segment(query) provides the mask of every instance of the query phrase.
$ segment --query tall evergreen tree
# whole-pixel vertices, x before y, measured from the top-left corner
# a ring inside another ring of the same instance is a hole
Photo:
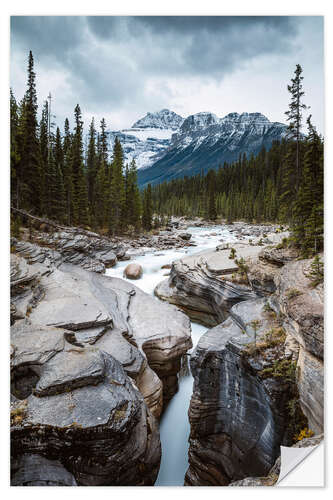
[[[40,150],[37,132],[38,128],[37,115],[37,101],[34,66],[34,62],[32,52],[29,52],[27,88],[23,103],[24,107],[22,110],[22,152],[20,162],[21,179],[19,192],[18,196],[19,200],[19,205],[38,214],[41,208],[41,163]]]
[[[18,106],[11,88],[10,90],[10,165],[11,187],[11,204],[17,208],[19,208],[19,187],[20,173],[19,169],[20,163],[19,136],[19,121]]]
[[[112,172],[111,176],[110,193],[111,202],[109,224],[109,228],[112,234],[115,234],[124,229],[125,223],[123,219],[125,211],[125,190],[123,170],[123,151],[120,142],[116,136],[113,151]]]
[[[147,188],[144,190],[143,199],[143,206],[142,225],[145,230],[150,231],[152,227],[153,212],[152,195],[152,191],[151,184],[148,184]]]
[[[63,169],[62,173],[64,185],[64,191],[66,211],[66,221],[68,225],[71,225],[73,220],[73,187],[72,164],[72,136],[70,130],[69,121],[66,117],[64,125],[63,150]]]
[[[89,130],[88,148],[87,155],[87,171],[88,189],[88,193],[89,205],[92,212],[94,211],[95,193],[95,186],[97,171],[97,163],[96,140],[96,132],[94,122],[94,117],[92,119]]]
[[[139,189],[137,183],[137,171],[136,166],[134,158],[131,162],[130,167],[126,166],[125,184],[126,200],[125,206],[126,208],[126,220],[127,224],[132,226],[136,229],[138,229],[140,225],[141,205],[141,201]]]
[[[87,187],[84,169],[83,154],[83,124],[80,106],[77,104],[74,111],[75,119],[75,125],[72,143],[71,165],[73,185],[73,222],[76,224],[80,224],[85,225],[89,223],[88,200],[88,196]]]
[[[294,219],[292,227],[295,243],[300,246],[305,256],[315,253],[323,248],[323,143],[311,121],[311,115],[307,118],[308,130],[308,135],[305,147],[306,147],[303,172],[300,188],[298,191],[295,204]]]

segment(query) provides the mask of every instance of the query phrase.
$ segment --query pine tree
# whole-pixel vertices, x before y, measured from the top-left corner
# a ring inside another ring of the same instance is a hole
[[[123,171],[123,151],[120,142],[116,136],[113,152],[112,170],[110,188],[110,194],[111,204],[110,208],[109,229],[112,234],[116,234],[122,230],[125,226],[123,218],[125,211],[125,189]]]
[[[19,168],[20,164],[19,137],[19,121],[18,106],[11,88],[10,90],[10,165],[11,187],[11,204],[17,208],[19,208],[19,190],[20,172]]]
[[[211,171],[209,171],[207,175],[208,189],[208,195],[207,212],[207,216],[209,220],[216,220],[217,216],[216,206],[215,191],[216,181],[216,177],[215,173],[212,169]],[[241,161],[240,164],[241,166]]]
[[[142,225],[145,230],[150,231],[152,227],[153,212],[152,209],[152,193],[151,184],[148,184],[147,188],[144,190],[143,199],[143,206]]]
[[[63,176],[64,164],[64,156],[60,131],[59,127],[57,127],[56,132],[56,136],[54,146],[51,159],[52,163],[52,168],[54,177],[53,200],[53,210],[55,219],[62,223],[66,221],[66,202],[64,184]]]
[[[304,94],[302,82],[304,78],[302,75],[302,67],[297,63],[295,73],[295,77],[291,79],[291,84],[287,88],[291,95],[291,100],[289,106],[289,110],[285,113],[289,122],[288,131],[288,137],[294,139],[296,143],[296,156],[295,160],[296,178],[296,183],[295,188],[298,189],[300,180],[300,153],[299,148],[301,136],[302,120],[302,110],[306,109],[306,105],[301,101]]]
[[[72,137],[70,132],[70,128],[68,118],[66,118],[64,125],[63,152],[64,161],[63,162],[63,169],[62,173],[64,186],[64,191],[66,211],[66,221],[68,225],[71,225],[73,218],[73,188],[72,165]]]
[[[297,194],[294,213],[294,220],[292,228],[292,235],[295,242],[302,250],[304,255],[315,253],[323,248],[323,145],[321,139],[311,121],[311,115],[307,118],[308,129],[308,133],[301,184]]]
[[[87,169],[88,191],[88,196],[90,209],[92,213],[94,213],[95,195],[95,186],[97,171],[97,164],[96,141],[96,132],[94,124],[94,117],[92,119],[89,130],[89,139],[87,155]]]
[[[295,199],[299,188],[301,177],[301,160],[302,153],[301,146],[302,110],[306,109],[306,105],[301,101],[304,94],[302,80],[303,82],[302,70],[301,66],[297,63],[294,78],[291,79],[291,85],[286,86],[291,95],[291,100],[289,104],[289,110],[285,113],[289,122],[287,135],[288,141],[287,147],[282,169],[282,188],[280,198],[280,221],[291,223],[294,216],[293,211],[295,207]]]
[[[42,189],[41,196],[42,200],[41,207],[41,212],[46,215],[50,217],[49,209],[50,211],[50,196],[51,182],[49,168],[49,139],[48,122],[49,116],[48,103],[49,102],[45,101],[42,111],[42,115],[39,126],[39,138],[41,158],[41,181]]]
[[[127,224],[132,226],[136,229],[138,229],[140,225],[141,205],[141,201],[139,189],[137,185],[137,171],[136,166],[134,158],[131,162],[130,167],[126,166],[125,179],[126,205],[126,220]]]
[[[83,124],[80,106],[77,104],[74,111],[75,119],[75,126],[71,151],[71,165],[73,185],[73,220],[74,224],[78,224],[85,225],[89,223],[88,200],[88,196],[86,180],[83,165]]]
[[[22,121],[22,152],[20,160],[20,186],[18,203],[21,207],[36,213],[40,213],[41,205],[41,164],[40,150],[37,132],[38,127],[37,118],[37,101],[34,66],[33,54],[30,50],[28,65],[28,77],[27,88],[24,99],[21,117]]]

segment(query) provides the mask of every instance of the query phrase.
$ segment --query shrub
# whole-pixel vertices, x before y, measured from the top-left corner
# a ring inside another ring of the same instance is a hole
[[[269,314],[270,316],[274,316],[275,318],[276,314],[275,312],[269,304],[267,301],[263,307],[263,310],[264,312]]]
[[[289,290],[288,288],[286,295],[288,300],[292,300],[292,299],[297,297],[298,296],[302,295],[302,293],[298,290],[294,288],[290,288]]]
[[[291,361],[288,359],[283,359],[281,360],[276,360],[271,367],[268,367],[260,371],[259,374],[262,378],[279,378],[284,379],[285,382],[294,382],[296,377],[296,362]]]
[[[236,255],[236,251],[235,248],[231,248],[229,256],[229,259],[234,259]]]
[[[313,436],[314,434],[314,432],[306,427],[305,426],[299,433],[294,436],[294,441],[297,442],[298,442],[306,438],[309,438]]]
[[[288,247],[289,242],[288,238],[284,237],[280,243],[276,245],[275,249],[284,249]]]
[[[310,266],[310,271],[306,275],[310,280],[311,281],[311,285],[313,288],[324,281],[324,265],[319,256],[320,255],[316,255],[312,262]]]

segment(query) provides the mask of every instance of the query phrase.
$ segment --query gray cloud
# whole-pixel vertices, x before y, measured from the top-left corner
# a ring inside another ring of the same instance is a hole
[[[100,113],[107,107],[118,113],[126,106],[128,110],[151,110],[168,105],[173,93],[166,82],[195,78],[205,84],[214,80],[217,84],[237,71],[264,57],[285,57],[286,52],[293,53],[298,50],[297,37],[302,18],[282,16],[268,17],[192,17],[162,17],[109,17],[13,16],[11,20],[11,55],[27,53],[32,50],[41,71],[47,74],[47,69],[52,68],[67,75],[67,84],[72,88],[73,108],[78,100],[91,113]],[[162,84],[154,93],[148,90],[158,79]]]

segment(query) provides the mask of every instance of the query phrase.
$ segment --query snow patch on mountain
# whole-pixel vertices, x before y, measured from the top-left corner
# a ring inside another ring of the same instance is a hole
[[[262,146],[269,147],[273,140],[280,140],[286,134],[286,125],[276,122],[270,122],[268,118],[260,113],[230,113],[221,118],[210,112],[200,112],[184,118],[170,110],[164,109],[154,113],[148,113],[142,118],[135,122],[131,128],[109,132],[111,149],[117,136],[123,147],[125,162],[130,163],[134,158],[138,169],[144,170],[156,167],[158,169],[179,168],[180,176],[183,169],[191,170],[199,168],[214,167],[221,161],[234,161],[238,153],[256,154]]]
[[[167,109],[163,109],[159,111],[152,113],[148,112],[145,117],[141,118],[133,124],[132,128],[155,128],[177,130],[184,120],[182,117],[174,112]]]

